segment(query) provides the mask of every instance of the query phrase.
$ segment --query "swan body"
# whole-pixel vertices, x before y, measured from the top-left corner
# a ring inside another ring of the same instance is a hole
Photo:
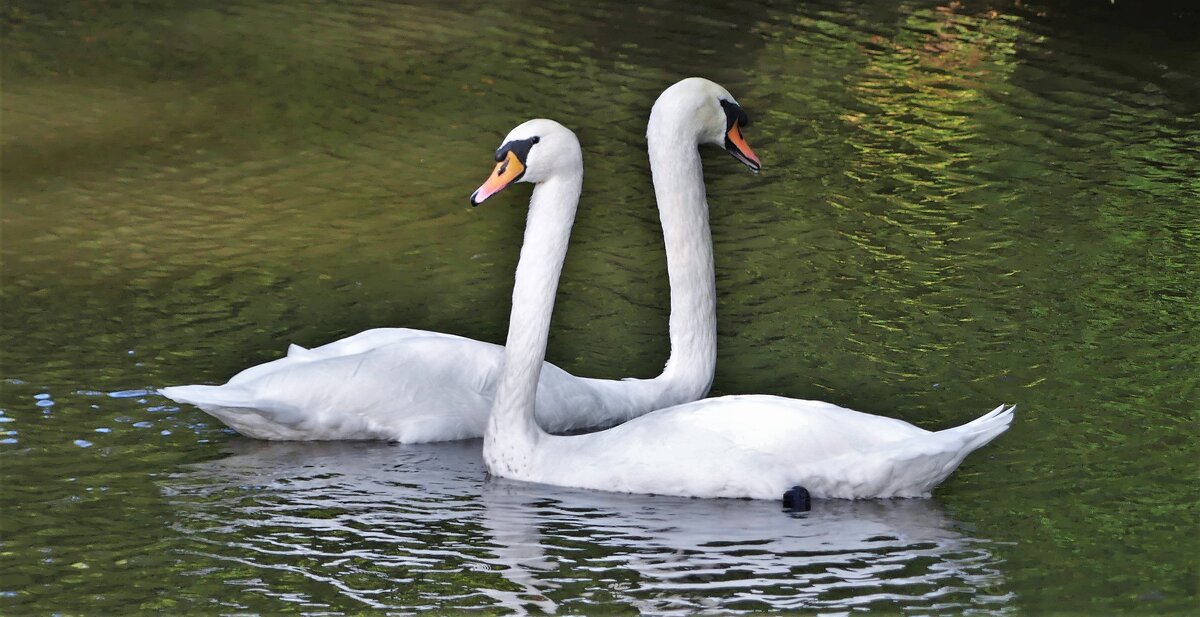
[[[242,371],[222,386],[195,385],[164,388],[160,392],[173,400],[196,405],[246,437],[276,440],[362,440],[383,439],[405,443],[420,443],[481,437],[501,369],[504,347],[444,333],[395,328],[370,330],[314,349],[291,346],[286,357]],[[608,424],[641,410],[655,409],[658,400],[672,400],[651,380],[614,381],[576,377],[549,362],[544,364],[537,396],[538,421],[552,433]]]
[[[541,147],[577,142],[567,129],[547,121],[532,121],[514,129],[507,140],[540,139],[532,149],[525,180],[535,183],[520,261],[535,261],[533,268],[517,270],[504,370],[484,437],[483,459],[493,475],[523,481],[599,490],[698,497],[777,499],[791,486],[802,485],[817,498],[925,497],[961,463],[965,456],[1007,430],[1015,408],[1001,406],[970,423],[933,433],[899,420],[857,412],[828,403],[769,396],[729,396],[686,403],[652,412],[610,429],[581,435],[558,436],[545,433],[532,416],[554,301],[554,285],[560,273],[575,212],[562,178],[573,175],[570,166],[548,157],[535,158]],[[738,123],[718,111],[736,103],[725,89],[705,80],[691,79],[672,86],[655,102],[651,125],[677,135],[682,130],[653,122],[656,115],[668,116],[681,123],[700,126],[703,141],[728,144]],[[670,173],[695,176],[700,173],[698,158],[693,169],[673,169]],[[707,105],[694,106],[698,92],[708,99]],[[655,169],[655,185],[663,180]]]
[[[817,498],[927,497],[970,453],[1008,429],[1013,409],[1002,406],[968,424],[938,432],[927,431],[899,420],[863,413],[823,402],[761,395],[745,395],[707,399],[660,410],[599,433],[564,437],[549,436],[540,442],[525,467],[508,477],[531,482],[612,491],[714,498],[779,499],[788,488],[800,484]]]
[[[354,440],[381,439],[409,443],[475,438],[483,435],[505,352],[502,346],[443,333],[401,328],[372,329],[310,350],[292,344],[285,357],[243,370],[223,385],[190,385],[161,388],[160,393],[178,402],[195,405],[245,436],[273,440]],[[698,174],[700,140],[695,126],[660,115],[652,118],[648,133],[651,165],[664,236],[671,290],[670,340],[671,354],[660,376],[650,379],[605,380],[577,377],[549,363],[542,364],[535,405],[537,421],[550,432],[561,432],[616,424],[647,412],[705,396],[712,382],[716,359],[715,287],[711,239],[702,176]],[[512,181],[529,144],[497,153],[497,172],[474,196],[482,201],[507,183],[487,188],[497,177]],[[573,213],[582,181],[582,161],[577,142],[561,154],[579,163],[558,199],[570,200]],[[751,149],[740,139],[730,153],[755,170],[759,164]],[[531,269],[532,258],[517,267]]]

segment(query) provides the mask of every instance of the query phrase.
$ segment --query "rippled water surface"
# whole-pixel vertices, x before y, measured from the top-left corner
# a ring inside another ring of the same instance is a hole
[[[219,4],[90,0],[59,3],[11,2],[0,8],[3,166],[0,428],[0,608],[5,614],[294,612],[325,615],[449,610],[665,613],[876,609],[904,613],[1197,611],[1200,478],[1200,61],[1193,10],[1105,2],[707,3],[543,3],[224,2]],[[1004,401],[1020,405],[1014,428],[965,463],[931,500],[817,504],[808,515],[787,515],[774,503],[614,495],[489,480],[474,442],[432,445],[259,443],[237,436],[203,413],[152,394],[161,385],[222,381],[243,367],[280,356],[289,342],[314,346],[372,326],[412,326],[502,342],[524,211],[524,189],[470,210],[466,198],[491,169],[491,152],[511,127],[528,117],[551,116],[578,131],[588,176],[558,304],[548,358],[578,375],[653,376],[666,358],[667,282],[642,135],[650,104],[665,86],[696,73],[727,86],[755,119],[746,134],[767,167],[754,177],[717,149],[705,153],[719,289],[720,353],[714,392],[814,397],[936,428],[961,423]]]

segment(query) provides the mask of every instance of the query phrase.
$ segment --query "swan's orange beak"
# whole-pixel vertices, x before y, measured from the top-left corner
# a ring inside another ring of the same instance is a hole
[[[470,200],[473,207],[478,205],[503,189],[523,176],[525,167],[516,154],[510,150],[501,161],[497,163],[493,172],[488,178],[471,196]]]
[[[757,172],[761,169],[762,165],[759,159],[742,136],[738,123],[733,122],[727,132],[725,143],[726,149],[738,160],[749,167],[752,171]]]

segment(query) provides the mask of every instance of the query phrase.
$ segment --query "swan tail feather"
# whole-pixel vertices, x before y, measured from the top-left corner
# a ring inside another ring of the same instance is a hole
[[[964,443],[963,450],[968,453],[985,445],[997,437],[1008,429],[1013,419],[1016,405],[1006,406],[1002,404],[990,412],[972,421],[958,427],[938,432],[938,435],[944,434],[958,436],[962,436]]]
[[[194,405],[245,436],[260,439],[305,439],[304,435],[290,430],[303,422],[303,414],[287,405],[273,404],[254,396],[243,388],[227,384],[222,386],[196,385],[175,386],[158,389],[160,394],[177,402]]]
[[[186,385],[162,388],[158,390],[160,394],[177,402],[189,404],[202,408],[211,407],[253,407],[253,402],[247,398],[243,389],[237,387],[201,385]]]
[[[968,454],[990,442],[1005,431],[1011,423],[1015,406],[1000,406],[983,416],[960,426],[896,442],[870,452],[857,452],[802,466],[791,475],[816,497],[852,498],[925,497],[938,485],[954,472]]]
[[[279,401],[265,400],[240,387],[227,384],[222,386],[194,385],[168,387],[160,389],[159,393],[177,402],[193,405],[227,423],[230,416],[244,417],[248,415],[253,415],[286,426],[295,425],[303,419],[288,406]]]
[[[931,472],[921,483],[923,487],[920,493],[927,494],[954,472],[968,455],[991,442],[1010,427],[1016,406],[1006,406],[1002,404],[990,412],[966,424],[934,433],[933,438],[933,451],[926,454]]]

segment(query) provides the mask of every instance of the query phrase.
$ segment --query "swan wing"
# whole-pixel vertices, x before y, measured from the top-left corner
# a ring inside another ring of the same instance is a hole
[[[668,494],[697,497],[744,497],[776,499],[790,486],[803,485],[816,497],[863,498],[925,495],[954,470],[967,454],[1003,432],[1011,420],[1011,411],[1001,407],[971,423],[945,431],[931,432],[896,419],[859,412],[828,403],[769,396],[726,396],[678,406],[649,414],[604,432],[551,439],[537,460],[537,472],[528,479],[546,483],[625,492]]]
[[[305,348],[296,344],[290,344],[284,357],[248,368],[233,376],[227,383],[233,384],[247,382],[261,377],[272,372],[285,369],[300,363],[357,354],[407,339],[429,337],[444,337],[462,340],[471,340],[457,336],[422,330],[403,328],[375,328],[314,348]]]
[[[764,395],[731,395],[682,404],[643,416],[612,430],[629,441],[644,436],[656,441],[675,435],[698,446],[711,440],[726,442],[738,448],[773,455],[787,454],[789,460],[822,460],[843,454],[930,433],[902,420],[859,412],[826,402]]]
[[[813,496],[843,498],[926,497],[959,466],[968,454],[985,445],[1008,429],[1016,406],[1002,406],[967,424],[837,456],[826,460],[800,463],[787,473],[792,484],[805,486]]]
[[[488,409],[503,350],[499,346],[457,337],[435,336],[406,336],[392,343],[376,345],[357,353],[346,353],[347,347],[324,350],[327,357],[309,357],[322,352],[322,347],[272,362],[269,369],[247,375],[247,370],[223,386],[182,386],[162,389],[162,394],[177,401],[196,405],[246,436],[267,439],[387,439],[408,442],[460,439],[481,434],[484,415],[476,411]]]
[[[699,497],[737,497],[778,498],[778,488],[786,483],[790,470],[800,463],[814,463],[857,451],[930,433],[903,421],[853,411],[829,403],[764,396],[726,396],[689,403],[654,412],[599,433],[549,439],[538,458],[536,474],[528,479],[553,484],[628,492],[670,494]]]

